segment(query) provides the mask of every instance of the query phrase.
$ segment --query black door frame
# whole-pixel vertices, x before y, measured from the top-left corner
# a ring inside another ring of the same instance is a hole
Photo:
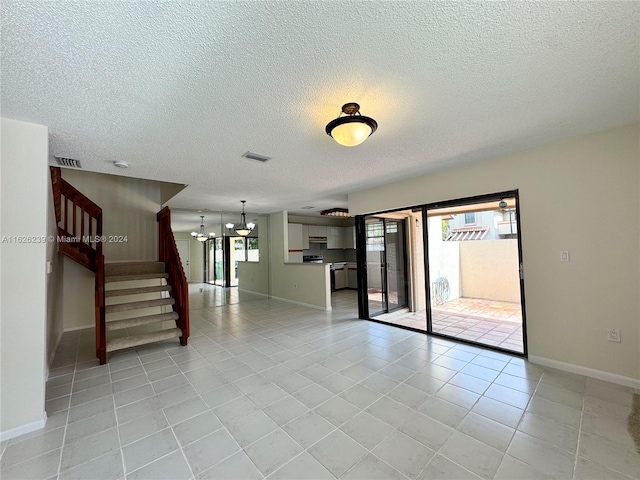
[[[522,237],[519,189],[461,198],[388,210],[356,216],[356,248],[358,275],[358,306],[359,318],[367,320],[458,342],[522,357],[528,357],[528,350],[525,295],[523,264]],[[428,230],[426,225],[427,211],[439,208],[452,207],[484,202],[511,197],[516,198],[516,208],[517,242],[519,261],[519,268],[520,298],[522,314],[523,348],[522,353],[469,340],[449,336],[432,331],[431,294],[431,284],[429,274]],[[369,314],[367,290],[366,243],[366,232],[365,217],[407,210],[422,210],[423,226],[423,236],[424,266],[426,297],[426,330],[395,324],[371,318]]]

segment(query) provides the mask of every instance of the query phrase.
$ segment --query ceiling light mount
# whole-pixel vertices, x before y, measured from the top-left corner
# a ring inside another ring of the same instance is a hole
[[[359,145],[377,130],[378,124],[374,119],[360,114],[360,105],[354,102],[343,104],[341,114],[335,119],[328,123],[325,128],[326,133],[341,145],[349,147]]]

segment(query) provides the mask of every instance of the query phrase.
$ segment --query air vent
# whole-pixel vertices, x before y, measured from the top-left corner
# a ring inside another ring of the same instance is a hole
[[[61,166],[67,167],[78,168],[82,168],[79,160],[69,158],[61,157],[55,157],[56,162]]]
[[[312,206],[303,206],[305,207],[301,207],[301,209],[306,210],[314,209],[316,207]]]
[[[242,157],[253,160],[259,161],[264,163],[271,159],[273,157],[270,157],[262,155],[252,152],[248,151],[242,155]]]

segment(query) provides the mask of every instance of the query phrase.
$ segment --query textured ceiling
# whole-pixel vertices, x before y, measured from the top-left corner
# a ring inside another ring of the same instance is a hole
[[[639,121],[639,2],[374,2],[18,1],[2,1],[2,116],[49,126],[53,155],[78,158],[87,170],[188,184],[169,204],[178,207],[236,211],[244,198],[250,211],[264,213],[280,210],[309,214],[329,207],[346,206],[346,193],[458,164],[530,148],[565,138]],[[354,148],[341,147],[323,133],[325,124],[338,115],[342,103],[360,102],[362,113],[377,119],[380,128],[366,143]],[[240,158],[248,149],[274,158],[265,165]],[[114,169],[112,160],[126,160],[132,167],[125,171]]]

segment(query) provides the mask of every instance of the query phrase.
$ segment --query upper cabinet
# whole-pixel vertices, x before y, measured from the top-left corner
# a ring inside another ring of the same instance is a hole
[[[355,249],[355,225],[350,227],[343,227],[343,248],[348,249]]]
[[[288,223],[288,251],[303,251],[303,233],[302,224],[296,224]]]
[[[327,249],[343,249],[344,247],[343,235],[342,231],[342,227],[328,226],[327,229]]]
[[[327,237],[327,226],[321,225],[309,225],[309,236],[312,237]]]
[[[302,225],[302,240],[303,250],[308,250],[309,248],[309,225]]]

